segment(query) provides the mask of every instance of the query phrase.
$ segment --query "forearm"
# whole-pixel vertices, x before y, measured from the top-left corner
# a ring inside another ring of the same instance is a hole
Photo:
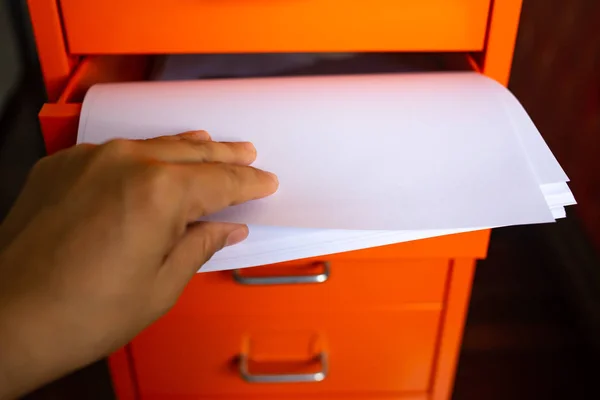
[[[43,331],[36,333],[35,322],[30,320],[31,316],[26,318],[22,307],[16,306],[9,300],[2,302],[0,313],[0,399],[12,399],[27,393],[39,385],[50,379],[45,360],[49,356],[40,351],[41,345],[45,340]]]
[[[34,305],[12,299],[0,298],[0,400],[17,398],[65,374],[73,368],[74,362],[68,350],[64,348],[65,343],[57,342],[57,334],[60,328],[50,312]]]

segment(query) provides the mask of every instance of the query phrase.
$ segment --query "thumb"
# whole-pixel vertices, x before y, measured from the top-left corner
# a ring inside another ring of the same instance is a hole
[[[239,243],[247,238],[249,231],[246,225],[239,224],[212,222],[199,222],[189,226],[185,234],[173,248],[164,263],[160,273],[160,282],[168,283],[179,294],[188,282],[201,267],[205,263],[218,251],[225,247]]]

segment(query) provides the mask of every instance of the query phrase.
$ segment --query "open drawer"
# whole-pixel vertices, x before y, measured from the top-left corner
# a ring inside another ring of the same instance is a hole
[[[87,91],[93,84],[105,82],[122,82],[148,80],[153,69],[155,58],[150,56],[90,56],[85,58],[70,79],[57,102],[45,104],[39,115],[40,122],[47,150],[49,154],[74,145],[76,141],[81,103]],[[371,260],[375,259],[420,258],[424,257],[431,258],[485,258],[490,231],[485,231],[471,232],[363,250],[335,255],[336,259]],[[477,65],[469,56],[461,54],[445,54],[435,53],[430,55],[433,61],[428,61],[426,65],[433,65],[440,70],[477,70]],[[417,56],[421,64],[424,55]]]
[[[483,50],[491,0],[382,0],[360,1],[322,0],[164,0],[155,1],[133,0],[107,0],[101,1],[59,0],[69,48],[72,54],[100,54],[265,52],[366,51],[475,51]]]

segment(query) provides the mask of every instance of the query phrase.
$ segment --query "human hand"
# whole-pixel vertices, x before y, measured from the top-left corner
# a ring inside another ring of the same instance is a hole
[[[136,334],[171,308],[188,282],[204,262],[224,246],[234,244],[246,238],[248,231],[244,225],[195,221],[201,217],[232,205],[267,196],[276,191],[278,183],[274,175],[248,166],[256,158],[256,151],[250,143],[213,143],[207,133],[200,131],[142,141],[117,140],[101,145],[80,145],[41,160],[34,168],[17,202],[0,228],[0,396],[15,396],[102,357],[126,343]]]

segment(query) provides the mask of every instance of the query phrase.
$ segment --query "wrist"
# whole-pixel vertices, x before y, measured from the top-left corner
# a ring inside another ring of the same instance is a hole
[[[55,326],[45,310],[33,306],[22,301],[15,301],[15,299],[0,299],[0,400],[15,398],[21,396],[54,379],[66,372],[60,356],[59,349],[48,335],[47,326]]]

